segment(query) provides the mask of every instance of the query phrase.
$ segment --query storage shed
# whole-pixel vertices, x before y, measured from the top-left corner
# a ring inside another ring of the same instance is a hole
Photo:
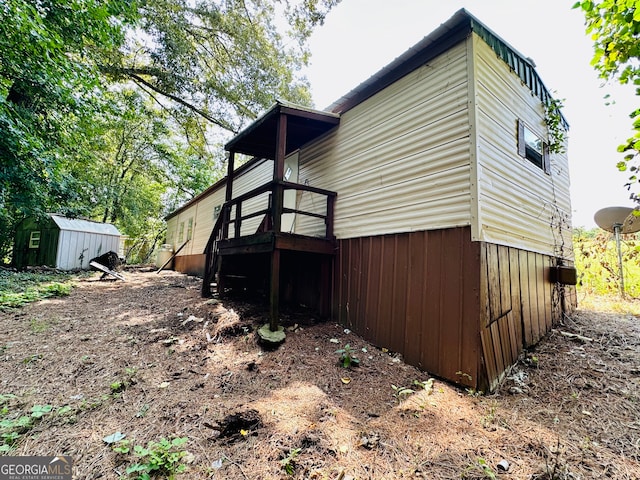
[[[464,9],[387,66],[323,111],[279,102],[227,143],[229,162],[226,182],[221,182],[167,218],[168,243],[176,245],[188,237],[192,246],[176,264],[204,268],[203,294],[215,288],[221,295],[236,287],[268,291],[272,327],[278,323],[280,302],[309,305],[378,345],[403,354],[406,361],[440,377],[480,390],[492,390],[525,349],[537,343],[576,303],[566,138],[556,136],[548,126],[551,119],[565,132],[569,127],[529,58],[520,53]],[[235,154],[254,156],[249,167],[234,168]],[[563,148],[549,148],[559,142]]]
[[[121,239],[121,235],[115,225],[80,219],[73,219],[54,214],[47,214],[42,220],[32,217],[26,218],[18,224],[15,237],[13,263],[16,268],[23,268],[27,266],[48,266],[64,270],[88,269],[90,260],[109,251],[119,252]]]

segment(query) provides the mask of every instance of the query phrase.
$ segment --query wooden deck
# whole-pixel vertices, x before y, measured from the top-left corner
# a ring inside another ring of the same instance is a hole
[[[260,253],[270,253],[277,249],[330,255],[335,255],[337,246],[335,240],[331,239],[312,237],[289,233],[269,231],[252,235],[235,238],[221,240],[218,244],[218,255],[223,256]]]

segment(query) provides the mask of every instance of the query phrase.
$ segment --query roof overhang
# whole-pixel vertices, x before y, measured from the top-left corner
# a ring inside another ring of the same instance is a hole
[[[275,159],[279,119],[281,115],[286,115],[287,120],[285,156],[329,131],[334,127],[339,124],[340,118],[339,114],[315,110],[296,105],[278,102],[254,122],[225,145],[225,150],[262,158]]]

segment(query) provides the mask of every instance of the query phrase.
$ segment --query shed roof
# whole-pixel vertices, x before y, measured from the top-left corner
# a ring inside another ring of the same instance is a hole
[[[88,220],[67,218],[56,214],[49,214],[50,217],[61,230],[73,231],[102,234],[102,235],[121,236],[120,232],[118,230],[114,225],[106,223],[102,223]]]

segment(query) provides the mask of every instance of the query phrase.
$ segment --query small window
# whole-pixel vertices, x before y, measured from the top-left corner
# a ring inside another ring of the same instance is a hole
[[[39,248],[40,245],[41,233],[40,231],[34,231],[30,232],[29,244],[29,248],[31,249],[35,249]]]
[[[193,227],[193,218],[189,218],[188,222],[187,233],[187,240],[191,240],[192,239]]]
[[[184,239],[184,222],[182,222],[179,224],[178,237],[178,243],[182,243]]]
[[[221,210],[222,205],[218,205],[214,207],[213,214],[213,221],[215,222],[218,218],[220,216]]]
[[[518,152],[521,157],[525,158],[548,174],[550,174],[550,167],[548,146],[540,136],[539,136],[522,121],[518,119]]]

